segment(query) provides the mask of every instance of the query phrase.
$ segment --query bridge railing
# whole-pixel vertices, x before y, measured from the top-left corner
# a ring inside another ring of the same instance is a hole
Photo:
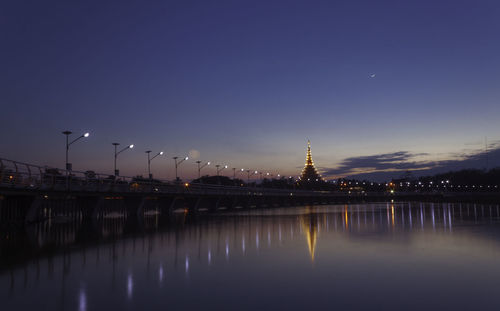
[[[45,166],[41,166],[10,160],[0,158],[0,187],[4,188],[53,191],[93,192],[114,193],[177,194],[218,195],[245,195],[262,196],[266,195],[281,196],[313,196],[317,197],[328,196],[378,196],[382,195],[391,196],[388,192],[366,192],[348,193],[344,191],[320,191],[289,189],[252,187],[242,186],[230,186],[195,183],[184,183],[153,179],[147,179],[139,177],[117,176],[96,173],[92,171],[72,171]],[[448,192],[435,190],[423,192],[419,191],[407,191],[402,190],[397,192],[397,196],[412,195],[430,195],[443,194]],[[457,194],[456,190],[452,193]]]
[[[285,196],[290,195],[303,196],[313,194],[317,196],[326,195],[326,193],[314,191],[271,188],[229,186],[206,184],[173,182],[155,179],[151,180],[135,177],[109,175],[96,173],[92,171],[72,171],[45,166],[41,166],[5,159],[0,158],[0,186],[4,188],[25,189],[53,191],[96,192],[135,193],[178,193],[212,195],[274,195]]]

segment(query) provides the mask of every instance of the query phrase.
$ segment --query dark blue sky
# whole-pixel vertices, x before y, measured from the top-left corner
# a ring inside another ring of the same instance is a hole
[[[0,35],[1,45],[0,98],[2,105],[0,128],[0,157],[62,167],[64,163],[64,136],[59,133],[67,128],[76,132],[91,131],[91,138],[72,146],[70,156],[75,168],[112,172],[112,142],[134,143],[137,147],[119,156],[122,174],[133,175],[146,173],[145,149],[164,150],[168,158],[197,150],[201,159],[234,166],[297,175],[304,161],[306,139],[311,138],[315,163],[326,170],[345,169],[346,159],[402,152],[416,155],[418,161],[444,161],[482,149],[484,137],[493,142],[500,138],[500,3],[496,1],[71,1],[16,1],[0,3]],[[159,159],[154,162],[157,176],[172,178],[173,173],[172,159]],[[190,163],[183,167],[185,175],[194,176],[195,166]],[[361,167],[353,167],[354,171],[367,171]]]

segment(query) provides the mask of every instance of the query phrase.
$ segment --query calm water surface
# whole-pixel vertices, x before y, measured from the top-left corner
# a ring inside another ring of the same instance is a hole
[[[181,212],[168,219],[149,214],[141,223],[134,223],[119,215],[111,215],[100,223],[84,224],[55,221],[20,229],[9,229],[0,237],[0,286],[1,310],[267,310],[275,309],[294,310],[314,309],[323,310],[343,309],[384,310],[500,310],[500,217],[498,205],[409,203],[378,204],[316,206],[275,209],[245,210],[193,216]]]

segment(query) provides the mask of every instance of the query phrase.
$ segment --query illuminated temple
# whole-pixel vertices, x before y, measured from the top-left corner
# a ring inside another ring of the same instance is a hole
[[[312,158],[311,151],[310,142],[308,139],[308,144],[306,157],[306,161],[305,166],[302,171],[301,178],[299,178],[303,181],[310,181],[312,182],[321,180],[321,176],[318,173],[314,165]]]

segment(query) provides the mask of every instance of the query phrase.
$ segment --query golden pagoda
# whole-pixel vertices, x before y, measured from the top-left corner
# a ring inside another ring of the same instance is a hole
[[[321,178],[316,169],[314,165],[314,163],[312,159],[310,141],[308,140],[307,146],[307,150],[305,166],[302,171],[300,179],[304,182],[310,181],[309,182],[321,181]]]

